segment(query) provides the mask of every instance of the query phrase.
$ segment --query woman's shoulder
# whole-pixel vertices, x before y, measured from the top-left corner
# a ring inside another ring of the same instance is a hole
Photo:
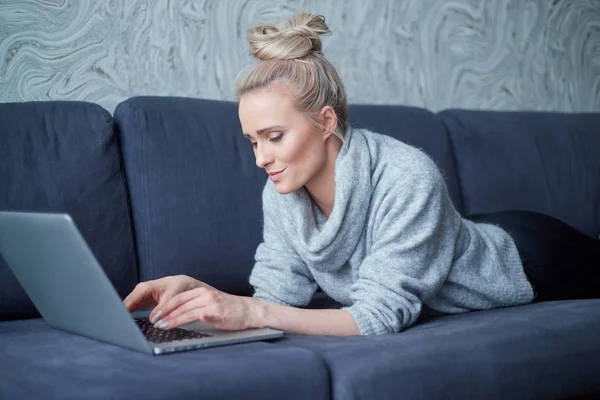
[[[372,174],[371,178],[372,192],[371,201],[381,215],[396,215],[391,210],[399,211],[408,207],[426,207],[426,204],[434,199],[438,200],[443,197],[446,189],[444,176],[431,157],[423,150],[400,141],[388,136],[372,133],[368,139],[370,150],[372,154]]]
[[[391,180],[395,182],[406,180],[410,180],[428,178],[436,178],[441,172],[431,157],[421,148],[408,144],[390,136],[362,129],[362,133],[368,145],[371,156],[372,173],[372,177],[377,180],[382,179]]]

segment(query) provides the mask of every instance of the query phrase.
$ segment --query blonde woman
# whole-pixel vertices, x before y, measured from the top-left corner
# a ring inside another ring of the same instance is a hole
[[[199,320],[227,330],[268,327],[304,334],[341,335],[396,333],[412,325],[422,311],[456,313],[525,304],[538,300],[596,297],[600,294],[600,242],[549,216],[525,211],[509,211],[463,219],[454,207],[439,169],[425,153],[392,138],[364,130],[353,129],[348,123],[345,89],[334,67],[323,57],[320,35],[329,31],[322,15],[300,14],[281,24],[254,27],[247,33],[253,55],[261,61],[241,74],[237,83],[240,122],[254,152],[257,166],[270,175],[263,192],[264,237],[256,252],[256,263],[249,278],[256,291],[252,298],[227,294],[188,276],[176,276],[140,283],[124,302],[130,310],[154,307],[149,319],[159,328],[170,329]],[[343,306],[339,309],[317,310],[298,308],[308,304],[318,287]]]

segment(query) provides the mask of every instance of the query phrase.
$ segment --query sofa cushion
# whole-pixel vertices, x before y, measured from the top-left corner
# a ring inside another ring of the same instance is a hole
[[[439,114],[448,129],[456,157],[458,174],[466,215],[513,209],[531,210],[552,215],[593,236],[600,234],[600,114],[569,114],[538,112],[506,112],[447,110]]]
[[[136,282],[136,260],[120,153],[110,114],[98,105],[81,102],[30,102],[0,104],[0,179],[2,186],[0,193],[0,209],[14,211],[65,212],[70,214],[119,293],[122,297],[131,291]],[[31,317],[39,315],[31,302],[4,261],[0,258],[0,320]]]
[[[327,370],[322,360],[311,352],[300,348],[283,348],[269,342],[256,342],[155,356],[136,352],[51,328],[40,319],[0,322],[0,398],[5,399],[176,399],[328,399],[330,394]]]
[[[125,168],[129,185],[138,250],[141,281],[170,275],[181,274],[192,276],[229,293],[247,295],[253,293],[247,279],[254,262],[254,254],[262,236],[262,218],[261,195],[267,174],[256,166],[251,145],[242,135],[235,103],[171,97],[136,97],[119,104],[114,115],[123,147]]]
[[[434,114],[427,110],[413,107],[384,105],[351,105],[349,109],[349,121],[352,126],[366,129],[393,137],[403,142],[421,149],[431,157],[443,174],[450,196],[457,210],[462,213],[462,207],[455,163],[449,138],[446,130],[443,124]]]
[[[558,399],[600,393],[600,345],[600,299],[537,303],[518,307],[502,308],[456,315],[429,318],[401,333],[377,336],[333,337],[311,337],[296,335],[288,335],[277,343],[282,346],[296,346],[314,351],[322,356],[329,368],[332,384],[332,398],[337,399],[467,399]]]

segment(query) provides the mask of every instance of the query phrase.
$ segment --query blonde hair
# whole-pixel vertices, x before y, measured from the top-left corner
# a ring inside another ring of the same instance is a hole
[[[311,120],[315,123],[314,115],[325,106],[332,106],[337,118],[337,126],[334,133],[343,143],[346,130],[348,126],[346,92],[339,76],[333,66],[322,54],[322,43],[318,35],[329,33],[329,29],[322,15],[316,15],[303,13],[296,15],[289,20],[272,25],[257,26],[248,30],[247,37],[251,47],[251,54],[261,61],[241,71],[236,80],[236,96],[238,101],[244,94],[262,89],[272,84],[286,83],[294,95],[297,109],[311,115]]]

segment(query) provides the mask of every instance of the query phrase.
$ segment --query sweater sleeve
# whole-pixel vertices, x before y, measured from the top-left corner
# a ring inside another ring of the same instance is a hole
[[[305,306],[309,303],[317,289],[317,285],[312,275],[293,247],[288,243],[287,238],[276,217],[276,201],[273,197],[279,194],[269,193],[275,189],[269,187],[268,181],[262,195],[264,224],[263,228],[263,241],[256,250],[254,267],[251,273],[249,281],[256,291],[252,297],[268,302],[289,306]]]
[[[454,255],[455,238],[460,226],[460,216],[454,208],[443,179],[433,161],[427,159],[422,169],[394,174],[395,179],[387,183],[380,182],[381,189],[378,207],[375,211],[375,225],[373,231],[373,246],[358,268],[358,275],[350,290],[351,306],[345,308],[355,319],[362,335],[390,333],[396,333],[410,326],[419,316],[423,302],[440,288],[448,275]]]

